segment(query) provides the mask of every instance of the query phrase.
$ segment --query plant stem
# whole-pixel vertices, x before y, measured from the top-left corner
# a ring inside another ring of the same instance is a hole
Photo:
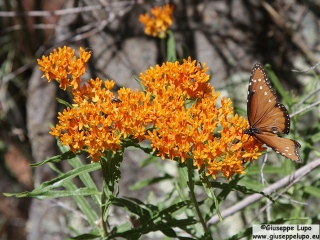
[[[191,200],[192,201],[198,216],[200,222],[206,234],[207,233],[209,232],[206,224],[203,218],[201,213],[200,208],[196,199],[195,193],[194,190],[193,171],[194,171],[193,167],[193,163],[192,159],[187,159],[188,176],[188,180],[187,184],[188,184],[190,192]]]

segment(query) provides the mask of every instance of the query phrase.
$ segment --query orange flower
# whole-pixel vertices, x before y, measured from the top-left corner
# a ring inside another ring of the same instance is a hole
[[[147,13],[144,15],[140,15],[139,17],[139,21],[144,24],[145,24],[145,34],[150,35],[154,37],[158,36],[160,38],[164,38],[166,35],[166,31],[168,27],[172,25],[172,20],[173,6],[167,4],[163,7],[155,7],[151,9],[151,14],[154,16],[152,17]]]
[[[93,161],[98,161],[105,151],[122,149],[124,142],[149,140],[155,154],[163,158],[175,159],[183,162],[187,159],[194,159],[194,164],[199,169],[205,167],[208,174],[215,178],[218,173],[229,179],[235,174],[243,174],[245,167],[242,162],[251,161],[258,158],[262,153],[261,143],[256,142],[253,138],[243,133],[243,129],[247,129],[249,124],[245,119],[233,114],[232,100],[222,98],[218,108],[216,103],[220,93],[215,92],[213,87],[208,83],[209,77],[206,73],[207,69],[204,62],[201,67],[189,58],[181,63],[177,62],[173,63],[168,62],[152,67],[145,72],[140,74],[141,83],[145,86],[145,92],[133,91],[127,88],[120,88],[117,100],[111,90],[115,82],[107,80],[103,83],[99,78],[93,79],[79,87],[79,81],[67,81],[67,86],[71,86],[74,100],[73,107],[65,109],[58,117],[59,122],[50,133],[60,139],[63,145],[69,146],[72,152],[76,152],[80,150],[88,152]],[[58,53],[51,54],[49,58],[44,57],[39,62],[48,79],[57,78],[55,73],[49,66],[64,66],[66,71],[70,75],[79,77],[88,59],[88,54],[79,58],[73,57],[71,62],[67,62],[74,53],[67,49],[63,51],[59,49]],[[58,65],[64,61],[64,65]],[[52,60],[50,64],[45,63]],[[65,90],[65,85],[61,85]]]
[[[44,76],[48,79],[49,83],[53,79],[60,83],[60,88],[65,90],[67,86],[73,86],[73,88],[78,88],[81,80],[80,78],[85,72],[86,63],[91,58],[91,52],[86,51],[80,47],[80,58],[76,59],[74,55],[75,50],[71,50],[71,48],[64,46],[64,48],[58,48],[57,52],[55,48],[52,53],[50,53],[49,57],[43,56],[41,60],[39,58],[37,61],[40,67],[40,70],[44,72]]]
[[[141,83],[145,86],[147,91],[152,93],[156,95],[159,94],[165,94],[163,95],[171,94],[175,95],[175,92],[177,89],[182,91],[182,95],[190,99],[204,98],[204,94],[209,93],[213,89],[208,83],[210,77],[205,73],[208,69],[205,63],[202,64],[202,68],[200,70],[196,65],[196,61],[191,61],[190,56],[187,60],[183,60],[182,65],[178,62],[173,63],[169,62],[163,63],[162,66],[156,65],[156,67],[148,69],[145,74],[141,73],[140,75]],[[175,86],[171,89],[167,89],[167,86]],[[167,91],[173,91],[170,93]]]

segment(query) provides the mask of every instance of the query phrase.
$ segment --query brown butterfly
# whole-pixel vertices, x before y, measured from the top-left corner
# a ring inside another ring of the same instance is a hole
[[[278,153],[287,158],[300,163],[302,158],[299,156],[298,149],[302,146],[296,141],[291,139],[279,137],[277,133],[288,134],[290,130],[290,117],[286,107],[282,104],[277,102],[275,93],[271,86],[271,84],[262,66],[258,63],[253,67],[249,83],[247,103],[247,113],[250,126],[248,129],[244,130],[244,133],[254,137],[256,139],[271,148]]]

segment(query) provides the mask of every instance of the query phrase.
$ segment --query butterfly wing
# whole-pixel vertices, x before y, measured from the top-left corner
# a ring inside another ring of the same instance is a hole
[[[248,93],[247,107],[248,119],[251,127],[257,129],[262,132],[283,133],[288,134],[290,130],[290,118],[287,110],[283,104],[276,102],[276,96],[271,86],[271,84],[262,66],[258,62],[252,70],[249,84]]]
[[[301,163],[301,158],[298,152],[298,150],[301,146],[297,141],[285,138],[282,138],[275,134],[273,133],[266,132],[262,133],[258,133],[254,134],[254,138],[255,136],[259,141],[264,143],[275,151],[283,156],[296,162]]]
[[[290,119],[289,114],[284,105],[276,101],[276,96],[271,86],[271,84],[262,66],[257,63],[252,70],[248,90],[247,111],[250,128],[245,130],[244,133],[251,135],[261,142],[264,143],[278,153],[285,157],[297,162],[301,162],[301,158],[299,155],[298,150],[301,146],[297,141],[279,137],[276,133],[281,133],[288,134],[290,130]]]

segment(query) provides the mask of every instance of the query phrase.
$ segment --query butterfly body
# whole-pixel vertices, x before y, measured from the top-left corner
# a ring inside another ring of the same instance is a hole
[[[288,134],[290,130],[290,117],[286,107],[282,104],[277,102],[275,93],[267,76],[262,66],[257,63],[252,70],[248,90],[247,109],[248,119],[250,126],[249,128],[244,130],[244,133],[254,137],[259,141],[265,144],[281,155],[294,161],[301,162],[301,158],[299,155],[298,150],[301,146],[297,141],[285,138],[279,137],[277,133]]]

